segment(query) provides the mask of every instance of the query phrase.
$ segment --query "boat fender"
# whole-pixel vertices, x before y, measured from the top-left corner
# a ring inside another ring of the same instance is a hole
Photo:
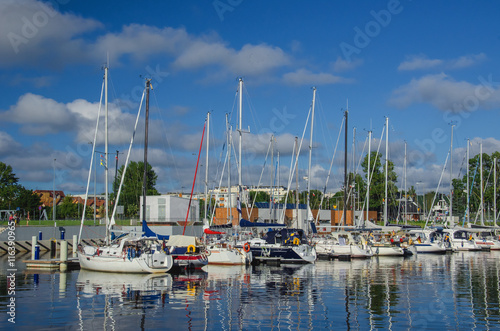
[[[196,247],[193,245],[189,245],[187,248],[187,253],[195,253]]]
[[[293,239],[293,244],[298,246],[300,243],[300,239],[296,237]]]
[[[98,257],[100,255],[100,251],[99,247],[97,247],[96,254]]]
[[[243,247],[244,251],[248,253],[250,250],[250,245],[247,241],[247,243],[245,243]]]

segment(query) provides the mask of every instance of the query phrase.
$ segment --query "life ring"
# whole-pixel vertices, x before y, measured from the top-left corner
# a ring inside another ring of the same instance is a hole
[[[243,247],[244,251],[248,253],[250,250],[250,245],[248,242],[244,244]]]
[[[293,245],[297,245],[297,247],[300,243],[300,239],[296,237],[293,239]]]
[[[195,253],[196,247],[193,245],[189,245],[187,248],[187,253]]]

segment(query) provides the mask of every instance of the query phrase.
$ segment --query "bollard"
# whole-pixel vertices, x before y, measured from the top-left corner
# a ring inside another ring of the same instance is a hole
[[[34,260],[39,260],[40,252],[40,247],[39,245],[35,245],[34,254]]]
[[[40,240],[41,242],[42,238],[42,231],[39,231],[38,240]]]
[[[60,235],[60,239],[63,240],[65,239],[65,230],[61,230]]]
[[[37,244],[37,240],[36,236],[32,236],[31,254],[31,259],[34,260],[35,260],[35,248]]]
[[[78,238],[78,236],[77,235],[73,235],[73,241],[72,245],[73,257],[76,257],[77,255]]]
[[[60,270],[61,272],[65,272],[67,269],[67,260],[68,246],[68,242],[64,240],[62,240],[60,244],[61,244],[60,253],[60,262],[61,260],[60,266]]]
[[[55,239],[54,239],[50,241],[50,252],[51,258],[53,258],[57,255],[56,254],[57,243]]]

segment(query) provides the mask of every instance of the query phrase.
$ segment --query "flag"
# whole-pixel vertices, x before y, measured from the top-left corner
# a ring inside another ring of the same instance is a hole
[[[241,203],[239,199],[239,196],[237,199],[237,210],[241,216],[242,213],[241,208]]]

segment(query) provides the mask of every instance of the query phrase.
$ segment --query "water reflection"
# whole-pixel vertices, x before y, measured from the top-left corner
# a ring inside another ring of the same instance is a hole
[[[314,264],[278,267],[274,266],[207,266],[201,272],[157,275],[110,274],[82,270],[65,273],[58,273],[24,270],[18,275],[16,299],[19,307],[30,307],[30,315],[20,308],[18,326],[37,328],[72,325],[81,330],[96,329],[204,329],[339,329],[500,329],[500,323],[500,252],[462,252],[448,255],[425,255],[402,258],[381,257],[364,260],[340,261],[319,261]],[[0,302],[5,303],[8,298],[5,292],[5,276],[0,281]],[[32,318],[31,313],[37,314],[44,319]],[[0,305],[0,310],[5,311],[5,305]]]

